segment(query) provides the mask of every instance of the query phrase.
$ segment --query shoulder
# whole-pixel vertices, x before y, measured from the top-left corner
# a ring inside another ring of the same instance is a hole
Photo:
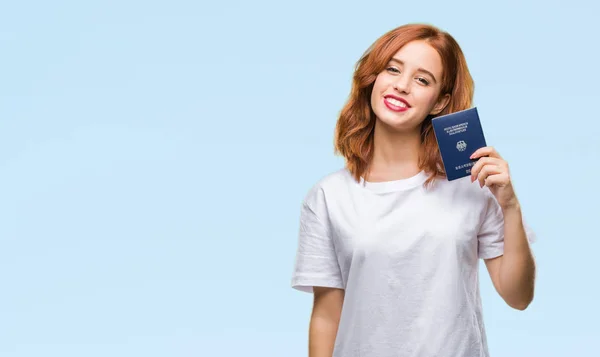
[[[494,233],[502,232],[501,227],[503,223],[502,211],[490,189],[486,186],[481,187],[477,181],[471,182],[468,176],[463,178],[450,181],[444,178],[436,181],[433,197],[434,202],[439,202],[447,207],[451,214],[461,216],[467,221],[476,226],[478,232],[487,231]]]
[[[311,207],[316,207],[325,205],[328,197],[331,197],[342,191],[347,190],[348,186],[356,183],[349,171],[345,167],[326,174],[313,183],[305,195],[303,203]]]
[[[433,189],[432,191],[441,195],[448,196],[464,204],[470,204],[487,206],[494,197],[493,195],[487,186],[480,187],[478,181],[471,182],[469,177],[464,177],[456,180],[449,181],[445,178],[437,178],[434,183]]]

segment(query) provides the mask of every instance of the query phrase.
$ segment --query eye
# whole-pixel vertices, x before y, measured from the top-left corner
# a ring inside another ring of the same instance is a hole
[[[393,67],[388,67],[387,70],[389,72],[396,73],[400,73],[400,72],[397,68]]]
[[[425,85],[429,85],[429,81],[424,78],[420,77],[416,79],[419,81],[421,81],[419,82]]]

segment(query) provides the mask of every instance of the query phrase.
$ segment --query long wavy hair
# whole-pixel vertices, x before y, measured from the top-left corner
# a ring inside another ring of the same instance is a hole
[[[440,54],[443,67],[442,83],[440,95],[451,94],[450,101],[438,115],[428,115],[421,125],[422,153],[419,158],[419,166],[430,175],[425,183],[426,187],[437,177],[445,177],[445,171],[432,126],[431,120],[435,117],[471,108],[474,90],[474,83],[467,66],[463,52],[455,39],[449,34],[433,26],[425,24],[408,24],[396,28],[386,33],[374,42],[361,57],[356,64],[349,98],[340,113],[335,128],[334,153],[345,158],[347,168],[357,182],[367,173],[373,155],[375,115],[371,106],[371,94],[376,78],[385,68],[395,53],[408,43],[417,40],[424,40]]]

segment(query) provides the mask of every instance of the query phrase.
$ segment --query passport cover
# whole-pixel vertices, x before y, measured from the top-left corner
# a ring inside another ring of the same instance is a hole
[[[470,159],[470,156],[478,149],[482,147],[487,146],[477,109],[478,108],[475,107],[441,116],[432,119],[432,123],[438,145],[448,180],[449,181],[465,177],[470,175],[472,166],[476,163],[477,159]]]

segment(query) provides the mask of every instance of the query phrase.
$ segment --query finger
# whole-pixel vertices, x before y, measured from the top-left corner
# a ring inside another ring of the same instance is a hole
[[[482,157],[484,158],[479,159],[472,168],[471,171],[471,182],[475,182],[474,181],[477,177],[481,169],[486,165],[496,165],[501,167],[502,165],[502,161],[501,159],[486,157]]]
[[[486,186],[489,187],[493,185],[501,186],[505,186],[509,181],[510,180],[509,175],[508,173],[504,172],[503,173],[491,175],[486,178],[485,183]]]
[[[472,154],[470,158],[472,159],[476,159],[480,157],[487,156],[497,158],[502,158],[499,153],[495,150],[495,148],[490,146],[486,146],[478,149]]]
[[[492,175],[502,174],[503,172],[502,168],[496,165],[485,165],[481,170],[477,177],[480,187],[484,186],[488,177]]]

